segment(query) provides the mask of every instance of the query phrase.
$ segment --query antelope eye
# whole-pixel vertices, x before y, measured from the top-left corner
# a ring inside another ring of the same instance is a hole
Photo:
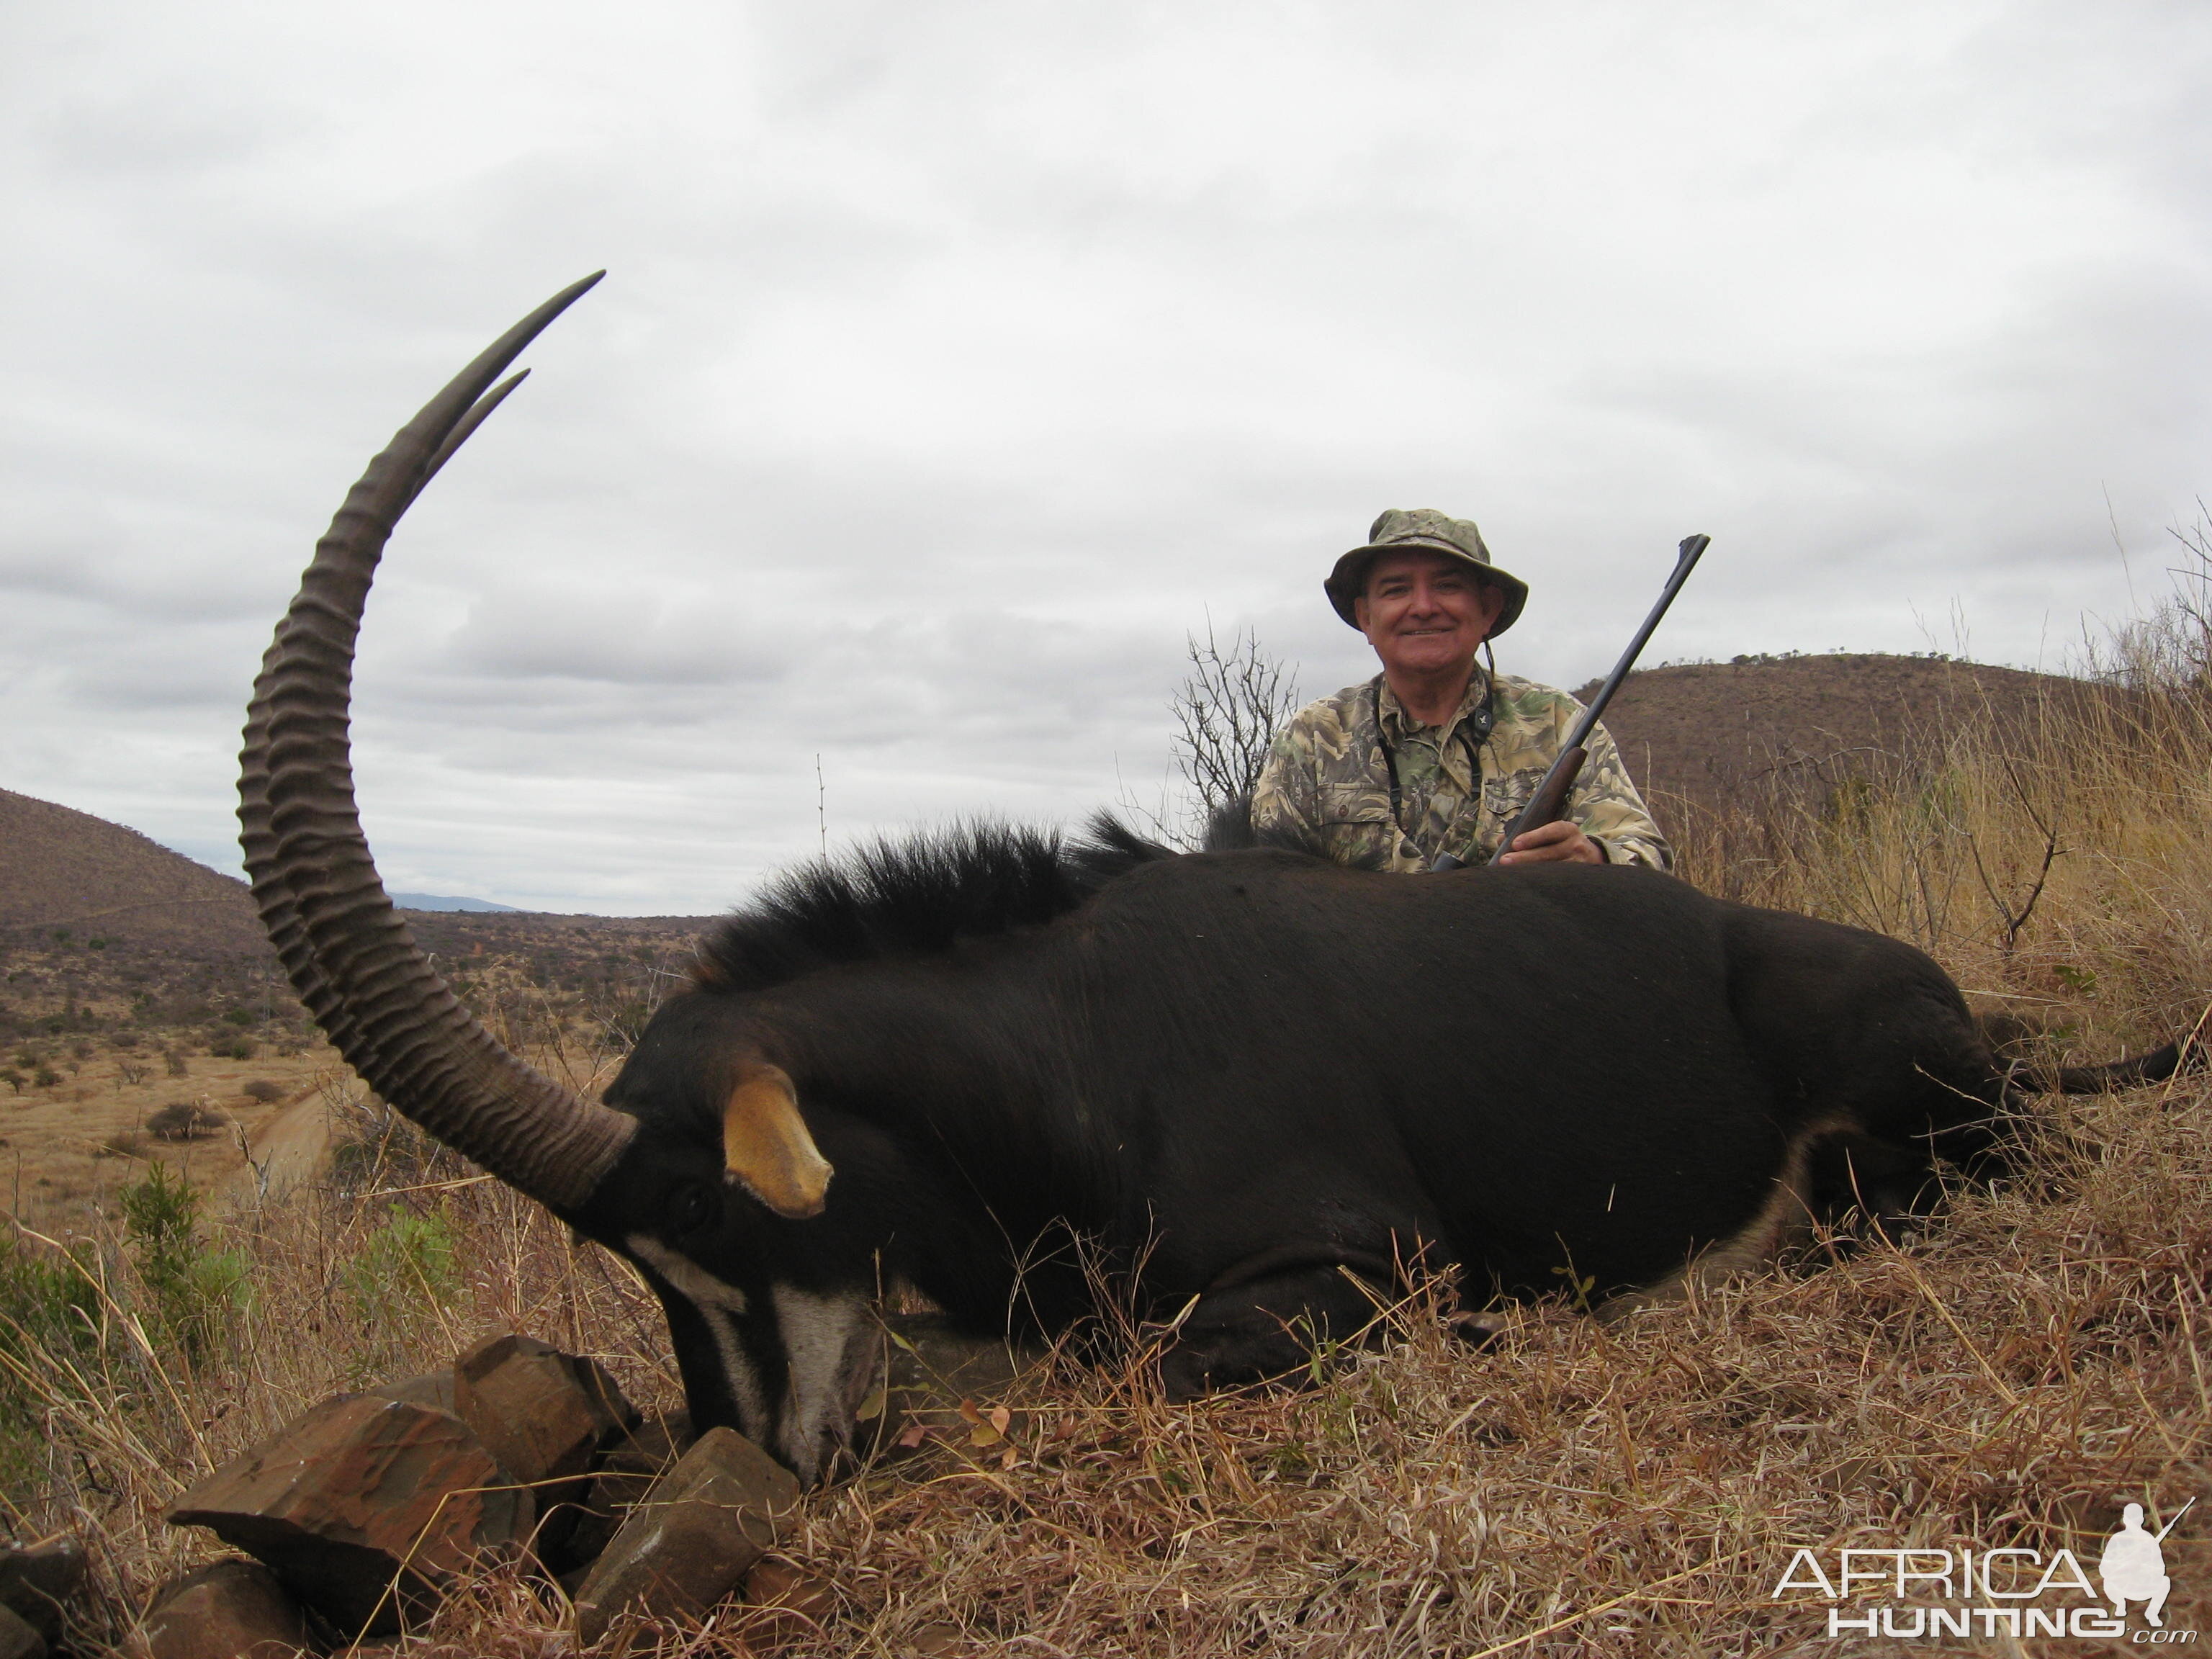
[[[717,1218],[719,1208],[715,1194],[704,1186],[694,1184],[684,1187],[675,1194],[669,1209],[669,1221],[674,1233],[685,1234],[696,1231]]]

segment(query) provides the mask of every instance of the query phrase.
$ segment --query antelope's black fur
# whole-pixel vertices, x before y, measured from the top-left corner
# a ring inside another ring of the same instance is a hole
[[[642,1120],[634,1146],[579,1223],[646,1257],[641,1236],[708,1275],[730,1308],[726,1343],[663,1273],[696,1421],[732,1421],[811,1470],[820,1449],[775,1421],[775,1399],[805,1394],[790,1308],[854,1307],[888,1279],[910,1282],[973,1330],[1060,1331],[1091,1305],[1077,1237],[1154,1318],[1184,1315],[1165,1373],[1178,1395],[1291,1370],[1316,1334],[1358,1328],[1372,1310],[1345,1269],[1374,1277],[1412,1256],[1456,1268],[1473,1302],[1573,1288],[1590,1298],[1641,1295],[1714,1254],[1741,1258],[1781,1222],[1852,1204],[1890,1216],[1923,1208],[1944,1164],[1996,1173],[2022,1098],[1947,975],[1914,948],[1862,930],[1721,901],[1647,870],[1554,866],[1409,878],[1357,872],[1279,848],[1176,856],[1109,823],[1079,842],[981,827],[800,872],[717,932],[697,985],[662,1006],[605,1098]],[[789,1077],[810,1135],[835,1170],[820,1216],[785,1220],[720,1175],[720,1114],[734,1078],[766,1065]],[[2107,1073],[2069,1073],[2063,1087],[2164,1076],[2175,1057],[2165,1051]],[[741,1410],[722,1381],[741,1362],[756,1403]]]
[[[1072,841],[1053,832],[989,823],[967,824],[900,842],[878,840],[837,860],[812,861],[780,877],[749,906],[725,921],[701,943],[698,976],[703,986],[730,992],[760,990],[836,965],[944,952],[961,940],[985,939],[1048,923],[1078,908],[1112,880],[1143,863],[1174,855],[1169,848],[1142,839],[1110,813],[1094,817],[1084,836]]]

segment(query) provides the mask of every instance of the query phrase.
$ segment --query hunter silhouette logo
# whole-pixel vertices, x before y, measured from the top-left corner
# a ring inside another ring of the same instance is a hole
[[[2109,1537],[2095,1561],[2097,1584],[2072,1550],[2062,1547],[2048,1553],[2029,1547],[1852,1547],[1834,1551],[1832,1564],[1812,1548],[1797,1548],[1771,1595],[1777,1602],[1810,1590],[1826,1601],[1826,1636],[1857,1634],[1907,1639],[2043,1637],[2111,1638],[2127,1636],[2130,1645],[2194,1644],[2196,1631],[2166,1628],[2163,1613],[2172,1587],[2161,1545],[2196,1501],[2193,1497],[2155,1534],[2146,1528],[2143,1504],[2126,1504],[2120,1529]],[[2129,1636],[2128,1609],[2139,1603],[2142,1626]]]
[[[2142,1614],[2150,1626],[2163,1627],[2162,1610],[2172,1585],[2163,1562],[2162,1542],[2196,1500],[2193,1497],[2154,1536],[2143,1529],[2143,1505],[2131,1502],[2124,1507],[2122,1529],[2109,1539],[2100,1559],[2099,1575],[2106,1595],[2118,1618],[2124,1619],[2129,1601],[2147,1601]]]

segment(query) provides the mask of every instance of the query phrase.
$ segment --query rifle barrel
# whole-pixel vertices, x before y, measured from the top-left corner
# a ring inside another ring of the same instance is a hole
[[[2156,1540],[2162,1542],[2197,1500],[2193,1495],[2156,1535]]]
[[[1685,538],[1679,545],[1677,562],[1659,598],[1615,667],[1572,729],[1557,757],[1524,810],[1508,828],[1498,850],[1500,856],[1520,834],[1540,825],[1528,821],[1567,766],[1579,769],[1589,735],[1711,539],[1700,532]],[[1462,867],[1462,860],[1447,851],[1438,854],[1428,868],[1434,873]],[[1559,805],[1564,808],[1564,786]]]
[[[1687,578],[1711,539],[1708,535],[1698,534],[1685,538],[1679,545],[1678,562],[1659,598],[1616,665],[1572,731],[1565,747],[1571,748],[1584,744]]]

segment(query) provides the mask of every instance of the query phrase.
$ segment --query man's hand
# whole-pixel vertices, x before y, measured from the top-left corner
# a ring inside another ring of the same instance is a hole
[[[1599,848],[1572,823],[1562,819],[1525,832],[1515,839],[1511,848],[1497,860],[1500,865],[1520,865],[1556,861],[1572,861],[1597,864],[1607,861]]]

